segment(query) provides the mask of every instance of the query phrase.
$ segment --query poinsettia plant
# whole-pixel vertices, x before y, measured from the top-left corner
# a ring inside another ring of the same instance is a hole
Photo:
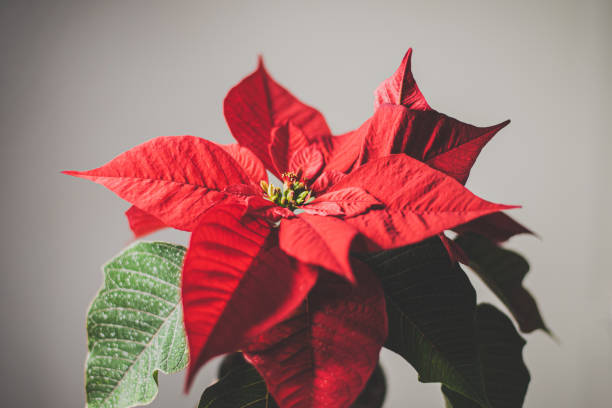
[[[375,114],[354,131],[334,136],[320,112],[298,100],[270,77],[260,59],[258,69],[230,90],[224,102],[224,115],[237,144],[222,145],[194,136],[158,137],[128,151],[95,170],[64,173],[100,183],[133,205],[125,214],[136,238],[166,227],[192,232],[188,248],[161,242],[140,242],[130,246],[104,267],[105,283],[88,311],[87,405],[91,407],[128,407],[151,402],[157,393],[157,371],[172,373],[187,367],[186,391],[201,367],[216,356],[227,355],[220,368],[220,380],[203,392],[199,407],[258,407],[303,408],[381,407],[385,394],[384,376],[377,360],[383,346],[403,356],[418,372],[420,382],[440,382],[447,407],[521,407],[530,377],[521,357],[524,343],[508,316],[489,304],[477,304],[474,290],[460,264],[468,265],[502,300],[523,332],[546,329],[535,302],[521,284],[529,266],[523,257],[500,246],[510,237],[530,231],[501,211],[515,208],[481,199],[464,187],[473,163],[485,144],[509,122],[482,128],[464,123],[431,109],[412,77],[410,49],[396,72],[375,90]],[[453,230],[454,240],[444,233]]]

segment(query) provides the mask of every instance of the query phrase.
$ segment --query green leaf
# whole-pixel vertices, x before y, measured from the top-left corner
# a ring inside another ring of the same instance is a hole
[[[529,264],[522,256],[515,252],[500,247],[488,239],[479,235],[472,233],[468,234],[462,234],[455,239],[456,243],[463,249],[470,261],[470,266],[483,281],[500,299],[508,308],[517,321],[522,332],[529,333],[539,328],[551,334],[544,323],[535,301],[531,294],[522,286],[522,282],[529,270]]]
[[[225,357],[220,365],[219,372],[220,380],[205,390],[197,408],[279,408],[268,392],[265,382],[253,366],[244,360],[242,353],[235,353]],[[378,365],[357,400],[352,404],[350,408],[378,408],[382,407],[386,392],[386,383],[382,367]]]
[[[89,351],[86,366],[86,382],[87,406],[93,408],[122,408],[151,403],[157,393],[157,377],[159,369],[166,373],[178,372],[186,366],[188,359],[186,340],[183,327],[179,285],[181,269],[185,248],[161,242],[148,243],[137,243],[125,250],[103,267],[106,282],[92,303],[87,316],[88,347]]]
[[[456,263],[451,262],[441,241],[436,237],[414,245],[361,257],[379,277],[385,293],[389,323],[389,335],[385,346],[405,358],[418,371],[420,382],[439,382],[486,407],[491,407],[485,394],[476,342],[476,334],[474,322],[476,306],[475,292],[465,274]]]
[[[199,402],[198,408],[278,408],[278,406],[274,401],[268,392],[266,385],[263,379],[252,365],[245,361],[241,353],[234,353],[225,358],[222,363],[220,369],[220,380],[205,390]]]
[[[510,319],[494,307],[487,304],[482,304],[478,306],[476,318],[478,335],[478,344],[480,357],[482,364],[486,390],[488,398],[494,408],[517,408],[522,406],[529,382],[530,376],[522,357],[522,352],[525,342],[518,333]],[[442,385],[442,389],[448,408],[477,408],[478,405],[446,387]]]

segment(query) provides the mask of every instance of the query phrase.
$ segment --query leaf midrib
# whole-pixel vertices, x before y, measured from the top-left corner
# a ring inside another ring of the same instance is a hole
[[[448,359],[445,354],[441,352],[437,345],[432,342],[421,330],[415,323],[412,319],[410,319],[390,296],[385,295],[388,304],[392,305],[411,325],[432,348],[437,351],[458,378],[461,378],[471,391],[475,391],[473,390],[471,382],[466,380],[463,376]],[[480,359],[478,359],[478,362],[482,369]],[[463,395],[460,391],[456,390],[455,391]],[[480,393],[476,393],[477,396]],[[470,397],[466,396],[466,397],[471,399]],[[484,382],[483,385],[484,388]]]
[[[176,311],[180,304],[180,300],[168,314],[166,318],[155,333],[151,337],[149,341],[143,345],[143,349],[135,356],[133,360],[129,366],[124,372],[121,378],[100,404],[100,406],[106,403],[116,390],[122,383],[122,382],[126,377],[128,372],[133,368],[136,363],[149,348],[151,344],[157,337],[162,328],[167,324],[171,317],[174,312]],[[138,405],[138,403],[129,406],[125,408],[133,407]],[[112,358],[114,357],[108,356]],[[159,368],[156,369],[159,370]]]

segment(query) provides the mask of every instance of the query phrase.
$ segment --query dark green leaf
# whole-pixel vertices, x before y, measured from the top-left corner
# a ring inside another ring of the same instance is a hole
[[[515,252],[500,247],[488,239],[479,235],[469,233],[458,236],[455,241],[463,249],[470,261],[470,266],[508,308],[517,321],[522,332],[528,333],[540,328],[550,333],[544,323],[535,301],[529,292],[522,286],[522,282],[529,270],[529,264],[522,256]]]
[[[477,325],[479,353],[483,369],[486,390],[488,398],[494,408],[518,408],[522,406],[530,379],[529,373],[522,359],[522,352],[525,342],[517,332],[512,322],[500,311],[488,304],[482,304],[478,306],[476,319]],[[478,405],[446,387],[442,385],[442,389],[448,408],[478,408]]]
[[[440,382],[452,389],[476,401],[483,407],[490,407],[485,394],[477,351],[474,321],[476,305],[475,292],[465,274],[456,263],[451,262],[444,247],[438,238],[432,238],[421,243],[398,249],[360,257],[367,262],[378,276],[385,291],[389,321],[389,336],[385,346],[402,356],[416,368],[421,382]]]
[[[244,407],[255,408],[278,408],[278,406],[274,401],[268,392],[265,382],[253,366],[245,361],[241,353],[235,353],[226,357],[223,361],[220,367],[220,380],[206,389],[201,397],[198,408],[240,408]]]
[[[241,353],[235,353],[224,357],[219,369],[220,380],[205,390],[200,400],[198,408],[238,408],[242,407],[257,408],[279,408],[268,392],[264,381],[253,366],[246,362]],[[382,368],[378,365],[372,375],[365,388],[351,408],[381,408],[386,392],[386,383]]]
[[[86,390],[88,407],[111,408],[131,407],[150,403],[157,393],[157,370],[169,373],[180,371],[186,366],[188,359],[186,340],[183,327],[179,288],[181,267],[186,248],[160,242],[150,243],[138,243],[128,248],[104,266],[105,283],[90,307],[87,317],[88,346],[89,350],[86,367]]]

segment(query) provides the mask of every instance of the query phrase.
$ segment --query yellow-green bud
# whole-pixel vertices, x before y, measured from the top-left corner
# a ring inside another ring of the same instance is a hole
[[[299,194],[297,199],[296,201],[298,204],[302,204],[305,200],[307,196],[309,193],[308,191],[304,191]]]

